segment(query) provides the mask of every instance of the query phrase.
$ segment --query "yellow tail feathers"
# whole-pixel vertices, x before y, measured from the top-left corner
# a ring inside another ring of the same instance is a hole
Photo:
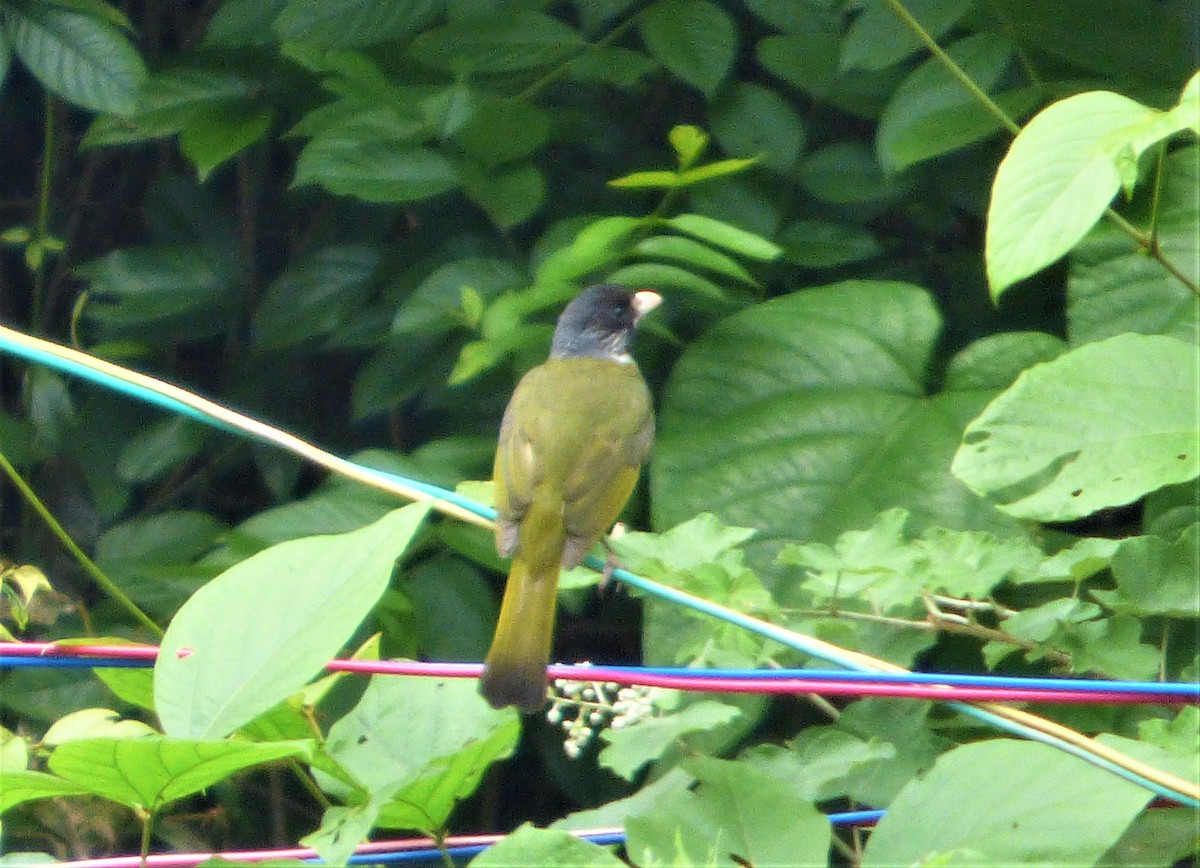
[[[525,713],[537,712],[545,705],[547,692],[546,669],[552,647],[559,569],[557,562],[547,570],[533,571],[519,552],[511,564],[495,635],[480,681],[480,693],[495,709],[513,705]]]

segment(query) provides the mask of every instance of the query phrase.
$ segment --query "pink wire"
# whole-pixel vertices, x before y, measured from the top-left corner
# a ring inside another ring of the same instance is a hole
[[[651,673],[616,672],[603,667],[552,665],[548,669],[550,677],[587,681],[599,681],[673,689],[726,693],[787,694],[813,693],[830,696],[871,696],[928,699],[935,701],[980,701],[1073,704],[1144,704],[1147,700],[1145,694],[1125,692],[999,687],[981,687],[848,681],[832,677],[825,679],[780,679],[713,677]],[[434,677],[475,678],[483,671],[481,664],[336,659],[325,665],[328,671]],[[53,643],[0,642],[0,655],[25,656],[63,656],[154,660],[158,654],[157,647],[146,645],[65,645]],[[1186,695],[1160,695],[1153,698],[1154,704],[1191,704],[1195,699]]]

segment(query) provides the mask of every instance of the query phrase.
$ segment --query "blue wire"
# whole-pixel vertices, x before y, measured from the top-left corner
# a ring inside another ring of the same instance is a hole
[[[0,668],[89,668],[151,668],[155,665],[153,660],[72,657],[56,657],[16,656],[0,655]]]
[[[1050,689],[1068,693],[1078,690],[1143,693],[1149,696],[1194,696],[1200,699],[1200,684],[1180,683],[1132,682],[1004,676],[959,675],[934,673],[846,672],[838,670],[789,669],[703,669],[672,667],[604,666],[599,669],[635,675],[646,674],[673,677],[694,677],[760,680],[818,680],[834,679],[859,683],[910,684],[940,684],[994,687],[1002,689]],[[0,655],[0,668],[153,668],[154,660],[88,657],[24,656]]]
[[[389,864],[419,863],[442,860],[443,852],[434,847],[420,850],[400,851],[392,853],[353,854],[347,861],[351,865],[379,863]],[[873,823],[884,817],[884,810],[862,810],[836,813],[826,815],[831,824],[836,827]],[[581,836],[586,840],[601,846],[625,845],[626,835],[620,831],[593,835]],[[470,845],[459,847],[446,848],[446,854],[456,861],[463,861],[488,849],[492,845]],[[310,864],[326,864],[316,856],[305,860]]]

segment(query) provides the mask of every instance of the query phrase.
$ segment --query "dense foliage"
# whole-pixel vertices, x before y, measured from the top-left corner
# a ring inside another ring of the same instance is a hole
[[[910,668],[1196,681],[1199,676],[1200,18],[1191,2],[1125,0],[228,0],[138,4],[102,0],[0,0],[0,316],[4,323],[154,373],[361,461],[449,488],[488,477],[499,416],[518,375],[544,357],[555,312],[596,278],[658,289],[667,299],[641,331],[637,353],[659,403],[659,437],[618,554],[642,574],[805,634]],[[1049,747],[996,737],[949,709],[900,700],[736,699],[654,692],[594,697],[591,718],[573,687],[554,703],[555,722],[492,710],[462,681],[320,674],[332,655],[480,660],[495,618],[502,569],[485,531],[311,469],[295,457],[0,356],[4,629],[15,637],[160,641],[166,653],[150,671],[15,669],[0,673],[0,807],[5,848],[56,856],[286,844],[304,838],[335,863],[371,832],[623,826],[633,864],[1165,864],[1194,852],[1195,812],[1146,808],[1152,794]],[[596,584],[584,570],[565,576],[556,657],[597,662],[743,667],[815,662],[707,616]],[[1154,708],[1039,708],[1040,712],[1168,772],[1195,777],[1199,714]],[[521,829],[478,864],[622,864],[561,832]],[[833,834],[820,813],[860,805],[889,809],[870,836]]]

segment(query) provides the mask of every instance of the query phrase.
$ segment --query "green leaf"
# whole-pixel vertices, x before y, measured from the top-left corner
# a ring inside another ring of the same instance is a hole
[[[322,0],[288,0],[271,27],[280,40],[327,48],[343,48],[392,42],[402,42],[436,19],[443,6],[442,0],[408,0],[400,4],[389,0],[344,0],[332,5]]]
[[[1130,538],[1122,541],[1112,559],[1112,572],[1117,584],[1116,591],[1091,591],[1092,595],[1107,607],[1115,611],[1140,616],[1162,616],[1193,619],[1200,618],[1200,586],[1196,578],[1200,573],[1200,525],[1193,524],[1172,543],[1157,537],[1147,536]]]
[[[1087,15],[1078,15],[1079,7],[1069,3],[1048,3],[1041,0],[995,0],[995,11],[1024,46],[1060,58],[1109,80],[1127,82],[1132,88],[1143,82],[1160,87],[1166,82],[1172,87],[1195,71],[1195,55],[1185,27],[1181,27],[1178,15],[1184,7],[1130,4],[1124,0],[1089,0]],[[1154,45],[1154,51],[1129,50],[1131,46]]]
[[[756,49],[757,58],[764,68],[819,102],[828,103],[857,116],[870,119],[876,119],[896,85],[894,73],[841,69],[839,65],[843,26],[841,16],[837,13],[816,11],[812,14],[796,15],[793,9],[789,9],[788,16],[794,25],[786,35],[768,36],[759,42]]]
[[[846,282],[777,298],[725,319],[689,347],[675,366],[665,392],[650,480],[654,527],[669,527],[704,509],[715,512],[725,523],[758,528],[762,534],[753,544],[770,546],[774,538],[832,540],[841,530],[868,525],[882,509],[901,505],[912,511],[917,526],[938,525],[1013,533],[1017,526],[956,482],[947,470],[963,428],[995,392],[976,384],[928,396],[925,387],[926,369],[935,346],[940,323],[933,301],[919,287],[895,282]],[[984,353],[975,364],[992,367],[996,362]]]
[[[656,235],[638,241],[632,248],[631,252],[643,257],[663,259],[680,263],[698,269],[709,270],[751,285],[758,285],[752,275],[736,260],[705,245],[684,237]]]
[[[664,221],[666,225],[678,231],[753,260],[768,261],[778,258],[782,251],[777,245],[755,234],[715,219],[697,214],[682,214]]]
[[[685,707],[679,712],[646,719],[633,726],[617,729],[606,729],[601,732],[601,738],[607,745],[598,756],[597,763],[630,782],[643,766],[661,758],[681,737],[693,732],[709,730],[729,723],[740,715],[738,708],[713,700],[701,700]]]
[[[433,831],[441,828],[456,803],[473,792],[491,764],[512,754],[520,732],[519,716],[510,709],[493,710],[482,699],[473,680],[391,676],[372,679],[356,708],[331,727],[324,751],[370,793],[386,792],[390,801],[377,820],[382,827]],[[349,796],[346,787],[319,774],[319,782],[336,795]]]
[[[846,33],[841,49],[840,65],[844,69],[860,68],[874,70],[882,70],[905,59],[923,44],[910,27],[905,25],[890,6],[882,0],[868,0]],[[974,0],[906,0],[904,7],[923,27],[935,39],[943,35],[976,5]]]
[[[800,165],[797,175],[802,188],[820,200],[836,205],[879,202],[897,198],[903,191],[903,180],[884,172],[875,153],[863,142],[850,140],[830,144],[810,154]]]
[[[201,791],[246,768],[290,757],[309,757],[313,749],[312,741],[296,741],[265,744],[230,741],[197,741],[150,736],[139,738],[95,738],[72,741],[57,748],[48,761],[49,769],[64,779],[94,794],[136,809],[156,812],[172,802]]]
[[[504,13],[465,18],[423,32],[414,39],[409,50],[412,57],[427,65],[463,76],[473,73],[508,73],[529,71],[559,63],[582,47],[584,42],[576,31],[558,19],[536,12],[523,10]]]
[[[541,170],[532,161],[468,175],[465,186],[468,196],[484,209],[492,223],[503,229],[510,229],[530,219],[544,204],[546,197],[546,180]]]
[[[628,853],[635,864],[739,865],[815,865],[827,862],[831,834],[828,821],[812,804],[798,798],[787,784],[743,763],[696,756],[682,765],[700,781],[697,790],[680,790],[666,795],[653,809],[629,817],[626,823]]]
[[[676,154],[680,171],[685,170],[692,167],[698,160],[710,141],[708,134],[698,127],[691,125],[676,125],[668,132],[668,140]]]
[[[46,732],[40,741],[44,746],[55,747],[74,740],[100,737],[113,739],[126,738],[137,738],[156,734],[152,728],[141,721],[129,719],[122,720],[117,712],[104,708],[88,708],[68,714],[58,719]]]
[[[459,308],[463,291],[468,289],[478,293],[488,303],[507,291],[519,289],[526,279],[522,271],[506,260],[476,257],[451,261],[436,269],[408,294],[397,310],[391,325],[393,335],[415,336],[447,332],[463,324],[463,313]],[[392,287],[398,290],[404,288],[398,280]]]
[[[624,216],[613,216],[595,220],[579,232],[570,246],[557,250],[546,258],[537,269],[536,282],[540,284],[551,284],[574,281],[616,260],[621,254],[630,237],[645,224],[636,218]]]
[[[781,230],[778,241],[782,245],[784,258],[793,264],[815,269],[830,268],[874,258],[882,252],[882,247],[870,232],[860,227],[817,220],[799,220],[788,224]]]
[[[290,0],[223,0],[210,21],[204,35],[203,46],[210,47],[239,48],[249,46],[266,45],[275,41],[272,24]]]
[[[335,129],[313,138],[302,150],[297,162],[293,185],[319,184],[334,194],[354,196],[368,202],[399,202],[420,200],[441,194],[457,187],[460,182],[457,170],[441,152],[425,147],[415,147],[408,143],[365,140],[352,130]]]
[[[1129,331],[1165,335],[1200,344],[1200,297],[1137,246],[1121,228],[1106,220],[1095,227],[1071,253],[1067,289],[1067,326],[1073,344],[1085,344]],[[1194,282],[1200,281],[1200,206],[1194,192],[1200,184],[1200,148],[1192,146],[1169,153],[1163,163],[1162,187],[1153,228],[1161,254]],[[1132,220],[1142,232],[1150,233],[1149,217],[1141,216]]]
[[[470,861],[471,868],[505,868],[516,865],[536,865],[545,868],[621,868],[625,863],[603,847],[580,839],[566,831],[536,828],[528,824],[524,824]]]
[[[196,166],[199,179],[203,182],[219,166],[262,138],[270,127],[274,116],[270,110],[250,105],[234,103],[211,107],[196,112],[186,121],[181,137],[181,151]]]
[[[723,149],[731,156],[749,158],[761,155],[763,164],[776,171],[786,173],[793,168],[803,149],[805,134],[801,121],[790,104],[775,91],[755,84],[739,82],[727,89],[711,108],[712,129]]]
[[[636,263],[612,271],[606,276],[609,281],[622,285],[633,287],[652,287],[658,290],[678,289],[693,295],[698,309],[700,299],[710,299],[721,304],[722,310],[731,303],[728,295],[719,285],[688,270],[674,266],[661,263]]]
[[[710,97],[731,69],[737,46],[737,32],[731,19],[722,8],[706,0],[657,0],[642,11],[637,19],[640,33],[650,54],[671,72],[706,95]]]
[[[673,189],[682,185],[680,174],[674,171],[660,170],[635,172],[609,181],[608,185],[612,187],[632,189]]]
[[[67,101],[91,110],[124,113],[133,110],[138,92],[146,77],[145,66],[137,51],[117,29],[98,18],[42,2],[6,3],[5,34],[16,54],[43,85]]]
[[[195,456],[202,446],[207,432],[205,428],[182,416],[174,416],[155,423],[133,437],[121,451],[116,468],[117,475],[123,481],[136,484],[149,482],[159,478]]]
[[[9,38],[5,31],[3,20],[0,20],[0,89],[3,89],[11,62],[11,51],[9,43]],[[4,242],[9,243],[7,233],[13,230],[6,230]]]
[[[405,551],[429,511],[428,504],[415,504],[392,512],[365,528],[337,536],[313,537],[281,543],[234,566],[197,592],[174,618],[164,638],[155,672],[155,706],[166,733],[195,738],[224,736],[297,691],[337,653],[387,587],[396,558]]]
[[[1128,503],[1162,486],[1194,479],[1200,471],[1195,413],[1198,378],[1195,346],[1166,337],[1125,334],[1070,351],[1053,361],[1030,369],[968,426],[951,471],[972,490],[997,502],[1001,509],[1017,517],[1061,522],[1084,516],[1104,508]]]
[[[6,812],[12,807],[24,802],[38,799],[85,794],[90,791],[79,785],[55,776],[35,771],[23,770],[0,770],[0,814]]]
[[[848,794],[847,781],[852,774],[867,770],[868,765],[893,759],[897,754],[894,747],[878,738],[863,739],[831,727],[809,727],[804,730],[786,747],[768,743],[752,747],[741,756],[743,762],[770,775],[777,780],[789,782],[800,798],[810,802],[825,801]]]
[[[888,806],[888,812],[872,833],[864,853],[863,866],[927,864],[961,864],[969,858],[972,864],[1093,864],[1115,842],[1152,797],[1149,791],[1047,745],[997,739],[960,746],[941,757],[930,772],[907,785]],[[1063,824],[1068,822],[1073,834],[1062,835]]]
[[[686,187],[717,178],[740,174],[756,163],[758,158],[750,159],[731,159],[709,163],[681,172],[678,177],[680,187]]]
[[[348,245],[320,248],[294,259],[283,273],[267,287],[255,314],[254,329],[254,345],[260,349],[283,349],[329,335],[365,304],[372,290],[371,279],[380,264],[380,252],[372,247]]]
[[[1008,287],[1052,263],[1071,250],[1098,221],[1122,185],[1114,154],[1121,149],[1117,140],[1103,148],[1101,142],[1119,131],[1126,131],[1145,123],[1156,112],[1126,97],[1102,90],[1073,96],[1049,106],[1031,120],[1014,141],[996,173],[988,215],[985,258],[992,297],[997,300]]]
[[[892,97],[882,115],[876,140],[876,150],[882,165],[891,171],[900,171],[911,165],[948,153],[992,135],[1003,128],[1003,124],[976,99],[949,71],[940,59],[933,57],[908,76]],[[981,89],[990,93],[1009,66],[1014,54],[1013,44],[1004,36],[986,31],[966,37],[948,48],[949,55]],[[1040,94],[1033,88],[1008,93],[1002,101],[1009,114],[1019,116],[1035,106]]]

